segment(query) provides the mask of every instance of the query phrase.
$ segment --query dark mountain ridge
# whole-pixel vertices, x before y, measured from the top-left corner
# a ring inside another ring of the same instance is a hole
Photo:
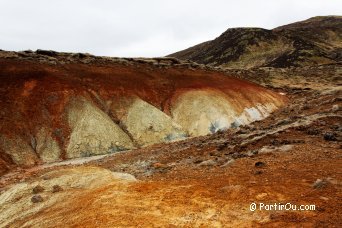
[[[286,25],[270,30],[259,28],[231,28],[227,30],[214,40],[205,42],[175,53],[168,56],[186,60],[191,60],[199,63],[228,68],[244,68],[267,67],[280,67],[303,66],[322,64],[330,64],[342,61],[342,16],[326,16],[324,17],[314,17],[307,20]]]

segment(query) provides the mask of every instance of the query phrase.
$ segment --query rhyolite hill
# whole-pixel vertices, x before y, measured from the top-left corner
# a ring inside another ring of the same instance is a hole
[[[294,67],[337,63],[342,61],[342,16],[319,16],[303,21],[294,23],[269,30],[261,28],[231,28],[227,30],[214,40],[208,41],[169,55],[169,56],[184,60],[191,60],[195,62],[225,68],[240,68],[244,69],[248,68],[265,67]]]
[[[98,57],[87,54],[73,54],[39,50],[35,52],[30,51],[14,52],[0,51],[0,120],[0,171],[5,173],[12,165],[31,166],[37,164],[87,156],[111,153],[147,146],[152,144],[169,142],[212,133],[263,119],[286,102],[285,97],[255,84],[228,76],[204,66],[169,58],[141,59]]]

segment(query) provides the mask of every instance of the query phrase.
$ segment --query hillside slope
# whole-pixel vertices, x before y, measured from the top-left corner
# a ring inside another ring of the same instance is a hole
[[[126,59],[99,57],[82,54],[59,53],[40,50],[36,52],[0,52],[0,120],[0,161],[3,173],[12,164],[30,166],[44,162],[54,162],[66,159],[111,153],[147,146],[153,144],[173,141],[195,136],[205,135],[265,118],[285,102],[284,96],[251,83],[194,65],[183,63],[173,59]]]
[[[25,169],[18,168],[0,177],[0,227],[153,227],[312,227],[341,227],[341,207],[342,119],[342,92],[336,82],[330,80],[331,86],[323,88],[321,78],[333,78],[337,73],[329,70],[317,77],[316,86],[311,89],[300,83],[289,81],[287,85],[276,90],[287,94],[289,102],[267,118],[239,128],[165,144],[160,144],[106,156],[77,159]],[[251,203],[270,205],[293,205],[297,210],[279,209],[272,210],[264,209],[250,210]],[[300,205],[314,205],[314,209],[298,210]]]
[[[184,60],[191,60],[199,63],[232,68],[278,67],[301,66],[336,63],[342,60],[342,16],[328,16],[326,17],[316,17],[303,21],[279,27],[272,30],[268,30],[260,28],[233,28],[229,29],[212,41],[208,41],[168,56]]]

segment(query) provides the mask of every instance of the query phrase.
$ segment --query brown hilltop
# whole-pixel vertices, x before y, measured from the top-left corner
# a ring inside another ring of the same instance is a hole
[[[230,28],[214,40],[205,42],[189,48],[169,55],[170,56],[185,60],[191,60],[199,63],[226,68],[241,68],[274,67],[305,66],[320,64],[328,64],[340,62],[342,59],[341,53],[342,47],[342,20],[341,16],[329,16],[325,17],[316,17],[303,21],[283,26],[270,30],[259,28]]]

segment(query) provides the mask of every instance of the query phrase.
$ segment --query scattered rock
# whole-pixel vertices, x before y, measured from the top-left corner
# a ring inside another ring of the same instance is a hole
[[[214,160],[207,160],[202,162],[198,165],[201,166],[213,166],[217,164]]]
[[[38,185],[32,189],[32,193],[35,194],[43,192],[45,190],[42,186]]]
[[[313,185],[313,188],[316,189],[321,189],[326,187],[329,183],[330,182],[324,179],[317,179]]]
[[[241,129],[236,132],[238,134],[247,134],[248,132],[248,131],[244,129]]]
[[[226,148],[228,144],[226,141],[225,143],[223,143],[217,146],[217,151],[220,151]]]
[[[235,161],[235,159],[232,159],[228,161],[222,165],[220,166],[222,167],[226,167],[232,165]]]
[[[248,157],[252,157],[258,154],[260,152],[257,150],[251,150],[253,151],[248,151],[247,154]]]
[[[280,145],[280,141],[276,139],[273,139],[273,141],[272,139],[270,143],[275,146]]]
[[[331,109],[333,112],[338,111],[340,110],[339,105],[335,104],[337,105],[333,105],[332,109]]]
[[[43,199],[41,195],[34,195],[33,197],[32,195],[31,201],[32,203],[36,203],[43,202]]]
[[[284,145],[276,149],[282,152],[286,152],[292,150],[293,149],[293,145]]]
[[[323,133],[325,134],[323,135],[325,140],[328,141],[336,141],[337,139],[334,133],[330,132],[325,132],[327,133]]]
[[[267,165],[263,162],[259,161],[255,163],[255,167],[260,168],[264,167]]]
[[[287,119],[283,119],[285,120],[281,120],[276,123],[275,126],[280,126],[285,125],[291,123],[291,120]]]
[[[236,152],[231,155],[232,157],[232,158],[236,159],[240,158],[247,157],[247,155],[243,153],[240,153]]]
[[[265,154],[272,153],[275,149],[275,147],[265,146],[263,147],[259,150],[259,154]]]
[[[334,131],[342,132],[342,125],[335,124],[337,125],[333,125],[332,128],[332,129],[336,130]]]
[[[52,192],[54,193],[58,192],[63,191],[63,188],[62,187],[58,185],[54,185],[52,188]]]
[[[320,134],[320,131],[317,129],[309,129],[305,132],[309,135],[316,135]]]

